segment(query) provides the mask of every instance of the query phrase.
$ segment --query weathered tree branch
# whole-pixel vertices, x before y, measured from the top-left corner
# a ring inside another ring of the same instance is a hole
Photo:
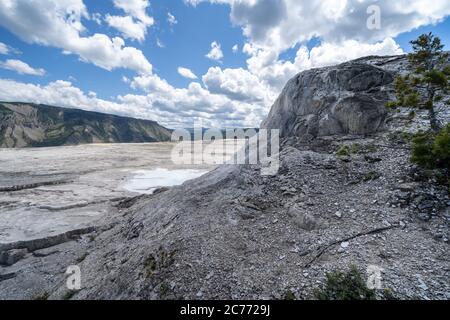
[[[363,232],[358,233],[358,234],[343,238],[332,242],[324,246],[320,247],[316,250],[317,252],[311,260],[303,266],[306,268],[310,267],[313,263],[325,253],[328,249],[337,244],[355,239],[363,236],[380,233],[389,230],[400,227],[398,226],[400,225],[393,225],[391,226],[378,228]],[[310,252],[304,253],[305,254],[309,254],[313,252],[313,250],[308,251]]]

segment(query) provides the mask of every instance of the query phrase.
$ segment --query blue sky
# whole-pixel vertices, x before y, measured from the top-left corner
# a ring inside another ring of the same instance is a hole
[[[320,12],[309,11],[306,4],[302,8],[305,13],[302,17],[291,16],[301,1],[283,0],[258,0],[256,5],[250,1],[221,0],[222,4],[211,3],[207,0],[196,1],[134,0],[139,8],[142,1],[147,5],[139,14],[124,7],[122,0],[63,0],[55,5],[55,0],[12,0],[14,7],[8,7],[8,1],[0,0],[0,42],[9,49],[0,56],[0,100],[17,100],[52,104],[154,119],[170,127],[187,126],[195,119],[203,119],[209,125],[222,126],[257,126],[269,109],[285,82],[296,73],[308,68],[336,63],[367,54],[392,54],[410,51],[409,41],[422,33],[431,31],[440,36],[449,50],[450,40],[450,5],[443,1],[435,1],[436,11],[421,9],[425,2],[411,0],[410,11],[402,11],[382,1],[368,1],[367,5],[379,2],[381,9],[381,30],[369,33],[361,22],[366,20],[368,14],[358,1],[346,1],[339,7],[331,7],[331,17],[326,8]],[[143,14],[153,21],[145,27],[145,39],[139,41],[131,38],[107,22],[107,16],[126,17],[138,24]],[[89,38],[95,34],[102,34],[109,40],[118,37],[123,38],[123,46],[117,52],[122,54],[123,48],[133,48],[141,53],[125,56],[124,61],[112,62],[117,53],[102,54],[101,43]],[[206,58],[213,42],[219,43],[223,57],[217,60]],[[73,9],[80,14],[73,19],[84,27],[80,30],[63,15]],[[195,79],[185,78],[178,71],[179,67],[187,68],[199,78]],[[37,21],[44,21],[41,27],[25,24],[29,15]],[[134,60],[145,59],[139,66],[128,66],[127,60]],[[26,63],[31,70],[12,64],[9,59]],[[357,33],[348,26],[362,24],[363,31]],[[312,55],[305,60],[299,58],[303,52]],[[168,21],[169,13],[176,19],[176,24]],[[60,29],[73,39],[64,39],[64,34],[58,34]],[[22,26],[15,22],[19,17],[25,21]],[[143,72],[149,64],[153,70]],[[240,50],[231,50],[236,44]],[[276,21],[277,12],[282,12]],[[85,48],[89,44],[96,48]],[[66,50],[72,54],[62,54]]]
[[[156,73],[176,87],[186,87],[190,81],[177,73],[178,66],[186,66],[199,75],[205,74],[210,67],[215,65],[224,66],[232,68],[245,67],[246,56],[240,51],[236,54],[232,54],[232,47],[237,43],[241,48],[245,39],[239,26],[232,26],[229,18],[230,8],[223,5],[204,4],[196,7],[186,5],[183,1],[153,1],[148,9],[149,14],[157,21],[149,33],[145,42],[129,41],[130,45],[142,50],[152,63]],[[74,82],[80,89],[87,91],[95,91],[100,98],[109,99],[119,94],[124,94],[130,91],[129,86],[121,81],[122,75],[133,78],[133,72],[126,70],[117,70],[110,72],[87,63],[81,63],[76,55],[62,55],[60,49],[32,44],[28,44],[4,28],[0,28],[0,40],[21,52],[17,57],[26,61],[29,65],[44,68],[47,72],[45,77],[39,77],[20,75],[13,71],[0,69],[0,77],[42,84],[60,79],[67,79]],[[114,8],[112,1],[105,0],[95,1],[90,0],[85,3],[90,12],[96,12],[104,14],[120,14],[120,10]],[[213,41],[220,41],[225,57],[221,63],[215,62],[204,57]],[[104,23],[100,26],[92,21],[86,21],[85,25],[92,34],[97,32],[120,36],[120,32],[115,31]],[[167,22],[167,16],[169,12],[175,16],[178,23],[172,26]],[[157,46],[157,39],[164,45],[164,49]],[[76,81],[72,80],[68,77],[74,77]]]

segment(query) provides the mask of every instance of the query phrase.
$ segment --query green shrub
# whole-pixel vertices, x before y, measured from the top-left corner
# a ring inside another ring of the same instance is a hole
[[[441,169],[450,170],[450,124],[448,124],[437,134],[431,133],[431,132],[419,134],[412,140],[412,156],[411,160],[415,163],[424,168],[431,169]]]
[[[297,300],[296,296],[295,295],[291,290],[287,290],[284,295],[284,300],[291,301]]]
[[[33,297],[33,300],[48,300],[49,296],[49,293],[45,291]]]
[[[74,290],[70,290],[66,292],[65,293],[62,297],[62,300],[69,300],[73,298],[74,296],[78,291]]]
[[[398,103],[394,101],[392,101],[385,104],[386,108],[391,109],[396,109],[398,107]]]
[[[347,272],[335,271],[327,274],[325,284],[320,288],[316,290],[314,294],[316,299],[321,300],[375,300],[376,296],[375,291],[368,288],[362,275],[358,269],[353,265]]]
[[[357,154],[362,152],[363,148],[364,147],[359,144],[355,143],[351,145],[351,150],[350,150],[352,154]]]
[[[436,137],[433,146],[432,152],[436,159],[436,163],[438,167],[444,168],[446,169],[450,169],[450,123],[445,127],[441,131]]]
[[[404,143],[405,142],[409,142],[407,143],[411,142],[414,137],[415,136],[411,133],[407,132],[402,132],[400,136]]]
[[[148,257],[144,262],[144,276],[147,278],[151,278],[155,275],[164,269],[169,267],[173,263],[174,259],[175,251],[167,252],[160,247],[154,256],[153,254]]]
[[[375,145],[371,144],[367,145],[363,145],[356,143],[349,145],[343,145],[337,150],[336,155],[340,157],[347,157],[353,154],[353,155],[360,154],[373,153],[377,151],[377,147]]]
[[[350,156],[350,147],[347,145],[342,145],[336,153],[337,156],[341,156],[343,157]]]

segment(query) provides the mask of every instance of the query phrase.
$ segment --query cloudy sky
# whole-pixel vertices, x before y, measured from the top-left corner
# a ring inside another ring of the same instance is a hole
[[[401,54],[410,50],[408,42],[422,33],[432,31],[450,45],[450,1],[444,0],[412,0],[169,0],[0,0],[0,100],[42,103],[124,115],[155,120],[169,127],[192,127],[194,120],[202,119],[205,126],[216,127],[257,126],[265,116],[287,80],[302,70],[324,66],[367,55],[382,55]]]

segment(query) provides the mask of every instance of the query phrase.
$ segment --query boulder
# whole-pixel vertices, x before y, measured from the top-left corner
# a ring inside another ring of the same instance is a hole
[[[301,73],[289,81],[273,106],[267,119],[262,123],[261,127],[267,129],[279,129],[282,137],[296,137],[309,139],[324,136],[353,134],[358,135],[364,135],[373,133],[383,129],[388,113],[385,104],[389,99],[388,90],[394,79],[393,73],[368,64],[349,62],[336,66],[310,70]]]

